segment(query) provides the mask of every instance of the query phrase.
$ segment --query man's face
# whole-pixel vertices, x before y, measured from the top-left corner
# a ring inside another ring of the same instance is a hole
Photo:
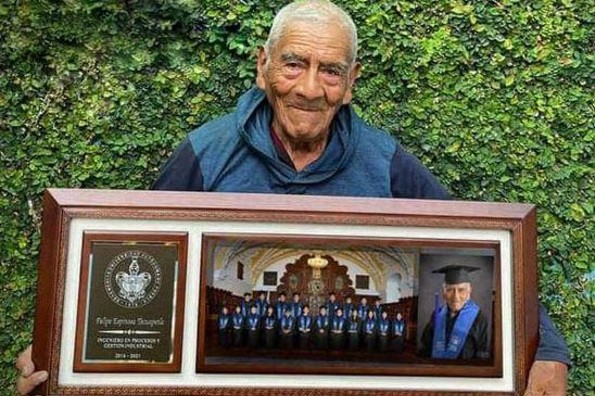
[[[331,293],[330,297],[329,297],[331,302],[334,302],[336,300],[336,296],[332,294]]]
[[[346,300],[346,304],[351,304],[352,301],[350,297],[347,297]]]
[[[298,295],[294,295],[293,297],[293,301],[297,303],[298,301],[299,303],[300,297],[299,295]]]
[[[282,302],[284,302],[286,298],[285,295],[280,295],[279,300]]]
[[[258,72],[257,85],[266,92],[267,98],[274,111],[273,126],[277,133],[291,141],[300,143],[313,142],[326,138],[333,118],[341,106],[350,102],[352,97],[351,89],[359,70],[359,65],[349,66],[349,39],[343,28],[335,22],[321,26],[298,22],[287,27],[269,54],[265,54],[264,48],[260,50],[257,65]]]
[[[251,297],[250,295],[245,295],[244,298],[245,301],[248,302],[250,301]]]
[[[367,304],[367,300],[366,298],[362,298],[361,303],[362,305],[366,305]]]
[[[469,282],[462,282],[464,283],[452,284],[445,284],[443,287],[443,297],[452,313],[460,311],[465,303],[470,299],[472,289]]]
[[[264,294],[260,294],[259,297],[260,300],[263,301],[265,300],[265,296]]]

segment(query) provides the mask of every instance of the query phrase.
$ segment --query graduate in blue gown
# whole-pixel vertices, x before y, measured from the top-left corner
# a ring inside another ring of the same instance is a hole
[[[377,327],[378,323],[375,317],[373,310],[369,310],[368,315],[363,324],[363,335],[364,343],[367,352],[374,352],[376,346],[377,332]]]
[[[393,347],[393,351],[397,353],[402,353],[404,349],[404,345],[406,337],[407,328],[407,324],[405,320],[400,312],[398,312],[395,319],[392,324],[392,332],[393,342],[392,340]]]
[[[363,319],[359,317],[357,310],[353,309],[351,312],[347,325],[348,350],[352,351],[356,351],[359,349],[361,342],[361,336]]]
[[[256,348],[259,346],[261,326],[261,316],[257,312],[257,308],[255,305],[251,305],[250,313],[246,319],[247,340],[247,344],[249,348]]]
[[[334,316],[331,320],[330,329],[330,349],[335,350],[342,350],[344,346],[344,342],[347,319],[343,315],[343,310],[339,307],[336,311]]]
[[[319,309],[319,314],[316,318],[314,324],[314,342],[316,349],[322,350],[326,350],[328,346],[328,332],[330,324],[330,320],[325,306],[321,306]]]
[[[266,315],[268,307],[269,307],[269,303],[266,298],[266,292],[264,291],[260,291],[258,297],[254,303],[254,304],[257,308],[257,313],[262,317]]]
[[[245,318],[242,314],[240,305],[237,305],[234,313],[232,316],[232,323],[233,345],[235,347],[239,347],[243,346],[244,338],[245,322]]]
[[[277,319],[274,313],[275,309],[271,306],[268,306],[267,311],[263,319],[264,344],[267,349],[271,349],[275,348],[276,344],[277,334]]]
[[[313,324],[313,320],[310,314],[310,309],[308,305],[303,305],[302,314],[298,318],[297,327],[298,325],[298,341],[300,349],[305,350],[309,349],[310,345],[310,341]]]
[[[232,322],[232,318],[227,307],[223,306],[217,320],[218,337],[219,345],[224,348],[228,348],[231,344],[231,336]]]
[[[378,324],[377,331],[377,336],[378,350],[381,352],[387,352],[389,348],[389,342],[391,326],[388,318],[388,314],[386,311],[382,311],[378,320],[377,319]]]
[[[280,343],[281,348],[288,350],[293,349],[294,338],[295,332],[295,327],[296,319],[292,316],[291,311],[288,307],[285,311],[284,315],[278,322],[279,325]]]

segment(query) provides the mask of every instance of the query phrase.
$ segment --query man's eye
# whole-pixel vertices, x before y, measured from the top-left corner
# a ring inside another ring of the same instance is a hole
[[[298,68],[300,67],[299,63],[295,62],[288,62],[287,64],[286,62],[286,67],[291,68],[293,69]]]
[[[324,69],[323,72],[327,74],[332,76],[336,76],[339,77],[343,75],[343,74],[340,70],[336,69]]]

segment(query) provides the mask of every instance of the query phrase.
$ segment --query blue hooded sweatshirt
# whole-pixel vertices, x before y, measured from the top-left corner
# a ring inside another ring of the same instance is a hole
[[[386,197],[432,199],[450,199],[449,193],[422,163],[407,151],[387,133],[369,126],[357,116],[350,105],[342,106],[332,124],[328,143],[321,157],[298,172],[276,147],[271,138],[272,110],[263,91],[254,87],[240,97],[236,111],[207,123],[190,133],[187,138],[170,157],[152,188],[159,190],[268,193],[374,197]],[[536,360],[552,360],[570,364],[569,354],[565,343],[554,327],[544,308],[540,305],[540,337]]]
[[[449,199],[449,193],[418,159],[404,150],[389,134],[369,126],[357,116],[350,105],[342,106],[332,124],[328,143],[321,157],[299,172],[278,151],[270,136],[272,110],[263,91],[257,88],[253,88],[240,97],[236,111],[206,124],[191,133],[168,161],[153,188],[167,190],[268,193],[375,197],[391,197],[437,199]]]

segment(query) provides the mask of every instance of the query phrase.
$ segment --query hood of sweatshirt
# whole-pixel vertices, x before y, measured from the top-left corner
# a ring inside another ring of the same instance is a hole
[[[265,92],[258,88],[253,88],[240,97],[237,108],[237,129],[248,147],[261,157],[264,163],[280,184],[292,183],[297,184],[310,184],[323,182],[342,170],[349,162],[357,146],[361,133],[362,122],[355,114],[350,105],[345,105],[340,108],[332,123],[327,145],[321,157],[299,172],[279,158],[270,134],[273,111],[267,100]]]

